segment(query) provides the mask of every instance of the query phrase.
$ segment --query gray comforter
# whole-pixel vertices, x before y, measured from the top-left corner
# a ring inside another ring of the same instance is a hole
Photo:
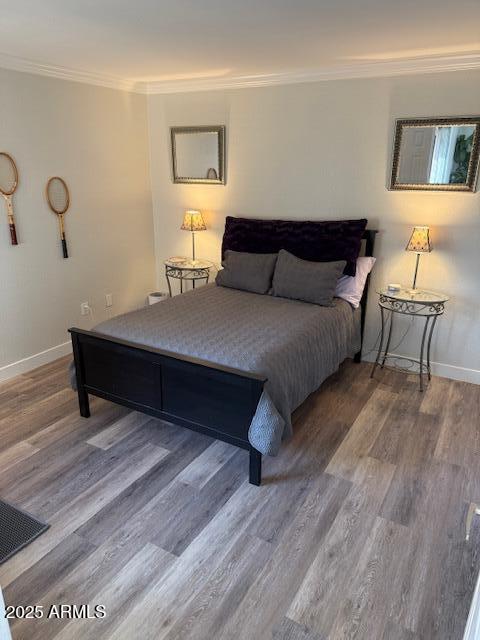
[[[342,361],[359,348],[359,316],[346,301],[335,299],[335,306],[331,308],[265,295],[259,295],[213,285],[209,285],[146,308],[115,317],[96,326],[94,330],[110,336],[203,359],[242,370],[262,374],[268,379],[249,431],[249,439],[252,445],[264,455],[277,455],[282,439],[292,434],[291,413],[330,375],[337,370]]]

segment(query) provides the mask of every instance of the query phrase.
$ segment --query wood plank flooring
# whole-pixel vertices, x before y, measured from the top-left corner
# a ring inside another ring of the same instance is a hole
[[[47,612],[51,604],[105,605],[106,618],[17,620],[12,623],[13,640],[341,640],[461,640],[480,564],[480,524],[475,522],[470,541],[465,542],[465,518],[469,502],[480,502],[480,387],[434,377],[424,395],[418,392],[416,378],[384,369],[371,381],[370,365],[348,362],[295,412],[295,437],[284,445],[278,458],[265,458],[262,487],[248,485],[248,454],[238,449],[94,398],[90,420],[78,416],[76,396],[68,387],[65,358],[0,386],[0,496],[52,523],[47,532],[0,567],[0,582],[7,605],[42,605]]]

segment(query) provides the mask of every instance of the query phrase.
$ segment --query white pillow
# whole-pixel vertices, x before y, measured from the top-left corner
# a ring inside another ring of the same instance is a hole
[[[343,299],[350,303],[355,308],[359,307],[368,275],[373,268],[376,258],[372,257],[359,257],[356,263],[356,275],[352,276],[344,275],[338,280],[335,291],[335,296]]]

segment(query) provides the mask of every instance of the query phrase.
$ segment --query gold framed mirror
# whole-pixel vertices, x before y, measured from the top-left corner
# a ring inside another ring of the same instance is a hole
[[[225,125],[212,126],[171,127],[172,174],[174,183],[213,184],[225,184]]]
[[[480,136],[480,116],[475,117],[465,117],[402,119],[396,121],[390,190],[424,190],[475,191],[478,172]]]

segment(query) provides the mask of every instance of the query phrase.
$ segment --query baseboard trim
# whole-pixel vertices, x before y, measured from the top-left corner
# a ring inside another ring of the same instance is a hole
[[[0,382],[4,381],[32,370],[38,367],[53,361],[72,352],[71,342],[69,341],[56,346],[13,363],[0,367]],[[462,381],[468,382],[480,385],[480,370],[473,369],[442,363],[432,361],[431,365],[433,374],[437,376]],[[363,361],[374,362],[376,356],[373,353],[361,358]],[[408,358],[408,356],[399,354],[393,354],[399,358]]]
[[[480,370],[459,367],[442,363],[432,362],[432,373],[435,375],[456,380],[468,382],[476,384],[480,384]]]
[[[432,361],[431,364],[432,374],[437,376],[471,383],[480,385],[480,370],[473,369],[442,363]],[[372,362],[375,362],[376,353],[373,353],[361,358],[365,361]],[[391,354],[400,359],[408,359],[408,356],[397,354]]]
[[[55,360],[72,352],[71,342],[68,341],[28,357],[1,367],[0,368],[0,383],[14,377],[25,373],[45,364],[47,364]]]

